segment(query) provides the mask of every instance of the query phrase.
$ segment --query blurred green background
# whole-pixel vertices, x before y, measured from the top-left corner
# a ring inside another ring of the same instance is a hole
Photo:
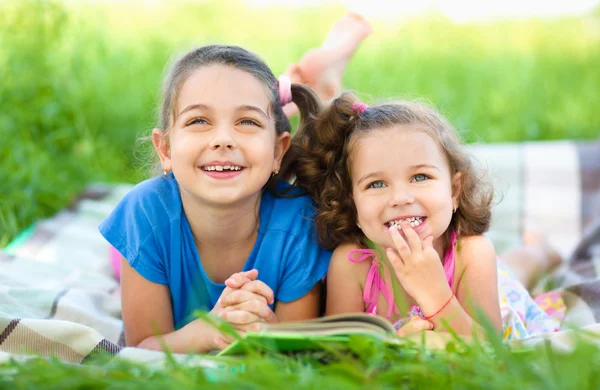
[[[135,140],[153,128],[161,78],[167,62],[193,46],[209,43],[239,44],[261,55],[278,75],[309,48],[318,46],[333,22],[346,12],[341,6],[297,8],[250,6],[243,2],[157,2],[150,6],[141,2],[68,2],[32,0],[1,0],[0,5],[0,213],[0,248],[33,222],[63,209],[86,184],[94,181],[135,182],[146,178],[144,146]],[[348,67],[345,87],[359,91],[366,102],[383,97],[426,98],[447,115],[468,142],[493,142],[564,139],[595,139],[600,133],[600,8],[581,16],[458,24],[438,14],[389,22],[373,21],[374,33],[365,41]]]

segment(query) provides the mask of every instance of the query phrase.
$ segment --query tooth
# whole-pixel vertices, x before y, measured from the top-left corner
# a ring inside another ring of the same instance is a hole
[[[222,167],[225,169],[228,170],[230,169],[230,166],[228,165],[226,165]]]
[[[218,171],[223,171],[223,167],[221,166],[217,166],[214,168]]]

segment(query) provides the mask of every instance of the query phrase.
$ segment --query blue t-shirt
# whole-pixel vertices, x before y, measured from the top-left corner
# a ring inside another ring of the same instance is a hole
[[[201,263],[190,226],[183,209],[178,185],[172,173],[168,177],[157,177],[138,184],[125,196],[99,228],[101,233],[111,245],[123,255],[137,272],[149,281],[168,286],[170,291],[175,329],[179,329],[194,319],[193,314],[194,310],[212,310],[226,285],[213,282],[206,274]],[[254,247],[244,266],[243,271],[254,269],[259,271],[258,278],[272,289],[276,300],[288,302],[301,298],[311,290],[326,274],[331,256],[331,252],[318,247],[313,219],[314,205],[308,196],[289,198],[275,197],[266,190],[261,197],[259,230]],[[283,188],[288,185],[281,181],[277,187]]]

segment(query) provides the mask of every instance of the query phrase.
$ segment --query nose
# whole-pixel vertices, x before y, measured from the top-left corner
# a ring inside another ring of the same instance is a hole
[[[407,187],[403,186],[396,186],[392,188],[391,195],[389,201],[389,206],[394,207],[406,205],[414,203],[415,199],[413,194]]]
[[[237,145],[233,134],[234,130],[231,126],[225,125],[221,125],[213,129],[213,136],[209,144],[210,148],[214,150],[219,149],[234,149]]]

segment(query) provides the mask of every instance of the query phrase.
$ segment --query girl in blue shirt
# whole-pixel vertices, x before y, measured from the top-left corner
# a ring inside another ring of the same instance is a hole
[[[299,107],[301,124],[319,109],[318,99],[309,88],[289,82],[286,78],[276,79],[264,62],[248,51],[234,46],[210,45],[191,51],[176,62],[165,80],[159,125],[152,133],[152,141],[159,157],[163,175],[138,184],[118,205],[100,227],[100,232],[121,254],[122,310],[127,345],[160,350],[162,342],[174,352],[204,352],[225,347],[228,343],[218,331],[192,315],[195,310],[209,310],[210,314],[224,318],[241,332],[258,329],[268,323],[314,318],[319,314],[320,280],[326,275],[331,253],[318,247],[312,219],[314,212],[312,201],[278,178],[280,167],[293,165],[294,156],[285,154],[290,144],[290,124],[281,107],[292,101]]]

